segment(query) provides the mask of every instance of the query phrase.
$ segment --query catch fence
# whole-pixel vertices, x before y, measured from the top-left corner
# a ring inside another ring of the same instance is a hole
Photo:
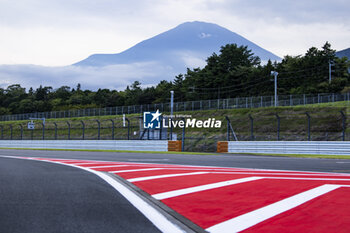
[[[159,103],[157,104],[151,104],[127,106],[121,106],[101,108],[79,109],[75,109],[62,111],[40,112],[20,114],[6,115],[0,116],[0,121],[11,121],[26,120],[30,118],[46,118],[46,119],[82,117],[91,116],[98,116],[117,115],[141,113],[147,111],[155,111],[158,109],[162,112],[170,112],[170,103]],[[274,96],[261,96],[257,97],[245,97],[209,100],[204,100],[180,102],[174,102],[174,112],[181,112],[203,110],[228,109],[249,108],[271,107],[275,106]],[[344,101],[350,101],[350,93],[338,93],[336,94],[314,94],[292,95],[282,95],[278,96],[277,106],[292,106],[324,103]]]

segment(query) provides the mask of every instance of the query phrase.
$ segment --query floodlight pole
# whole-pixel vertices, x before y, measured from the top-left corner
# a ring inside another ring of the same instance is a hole
[[[171,95],[170,106],[170,120],[171,124],[170,133],[170,140],[173,140],[173,131],[172,124],[173,112],[174,96],[174,91],[170,91]]]
[[[171,114],[170,112],[171,118],[173,114],[173,110],[174,96],[174,91],[170,91],[171,95],[170,106]]]
[[[274,87],[275,101],[274,100],[275,104],[274,104],[276,108],[278,106],[278,102],[277,87],[277,80],[278,72],[274,71],[271,71],[271,75],[275,76],[274,77]]]

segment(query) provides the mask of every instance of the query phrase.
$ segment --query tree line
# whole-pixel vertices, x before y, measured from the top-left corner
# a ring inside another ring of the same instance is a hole
[[[100,89],[96,91],[82,90],[80,83],[74,88],[63,86],[56,89],[46,86],[41,86],[35,89],[31,88],[27,90],[19,84],[10,85],[5,89],[0,87],[0,115],[37,112],[103,107],[135,105],[168,102],[171,90],[175,91],[175,101],[184,101],[268,95],[273,95],[274,91],[273,78],[270,71],[278,71],[278,94],[294,94],[327,93],[350,92],[350,78],[349,71],[350,63],[346,57],[342,58],[336,57],[336,52],[328,42],[320,49],[312,46],[304,55],[294,56],[286,56],[279,62],[269,62],[262,63],[259,57],[255,56],[247,46],[238,46],[234,44],[228,44],[221,47],[219,54],[214,53],[206,59],[207,64],[204,68],[187,69],[187,73],[177,75],[172,82],[163,80],[155,86],[142,88],[140,82],[136,81],[122,91],[106,89]],[[332,82],[329,82],[329,72],[331,68]]]

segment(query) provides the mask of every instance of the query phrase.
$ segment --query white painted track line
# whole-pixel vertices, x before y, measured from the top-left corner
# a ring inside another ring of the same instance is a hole
[[[94,173],[97,175],[108,183],[116,190],[121,194],[133,205],[142,213],[161,231],[167,233],[184,233],[184,231],[182,230],[177,226],[171,222],[163,215],[147,203],[144,201],[133,192],[118,182],[107,175],[103,173],[99,172]]]
[[[319,196],[320,196],[336,189],[343,185],[332,185],[326,184],[315,188],[298,194],[282,200],[264,207],[223,222],[208,228],[206,230],[213,233],[225,233],[238,232],[242,231],[259,223],[277,215],[296,207]]]
[[[226,181],[220,182],[204,185],[198,186],[182,189],[167,192],[151,195],[156,199],[160,200],[164,199],[192,193],[208,190],[227,186],[252,181],[253,181],[265,178],[263,177],[247,177],[245,178],[237,179]]]
[[[132,172],[147,171],[158,170],[162,170],[166,168],[146,168],[144,169],[138,169],[128,170],[112,171],[108,171],[111,173],[121,173]]]
[[[328,174],[313,174],[289,173],[278,173],[260,172],[249,172],[223,171],[212,171],[212,173],[214,173],[221,174],[219,173],[226,174],[239,174],[256,175],[277,175],[294,176],[325,176],[329,177],[332,176],[336,177],[343,176],[345,177],[350,176],[349,174],[331,174],[331,172],[328,176]]]
[[[81,162],[83,163],[81,163],[71,162],[67,164],[70,164],[79,166],[80,165],[84,165],[93,164],[93,162]]]
[[[116,167],[120,167],[131,166],[129,165],[105,165],[101,166],[96,166],[88,167],[89,169],[100,168],[107,168],[112,167],[110,168]]]
[[[185,173],[169,174],[153,176],[142,177],[136,178],[127,179],[127,181],[131,182],[135,182],[149,180],[165,178],[174,177],[183,176],[194,175],[207,174],[211,172],[192,172],[190,173]]]
[[[308,178],[292,177],[264,177],[267,179],[278,179],[295,180],[310,180],[327,181],[346,181],[346,182],[350,181],[350,179],[334,178]]]

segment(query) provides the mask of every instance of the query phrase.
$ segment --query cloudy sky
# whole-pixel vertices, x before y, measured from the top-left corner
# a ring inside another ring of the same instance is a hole
[[[346,0],[221,0],[147,0],[141,1],[131,0],[0,0],[0,65],[28,64],[44,66],[66,66],[81,60],[94,53],[118,53],[132,46],[141,41],[161,33],[187,21],[202,21],[215,23],[239,34],[281,57],[288,54],[293,55],[303,54],[311,46],[321,47],[325,41],[329,41],[335,49],[340,50],[350,47],[350,2]],[[2,65],[2,75],[0,85],[11,81],[11,67]]]

